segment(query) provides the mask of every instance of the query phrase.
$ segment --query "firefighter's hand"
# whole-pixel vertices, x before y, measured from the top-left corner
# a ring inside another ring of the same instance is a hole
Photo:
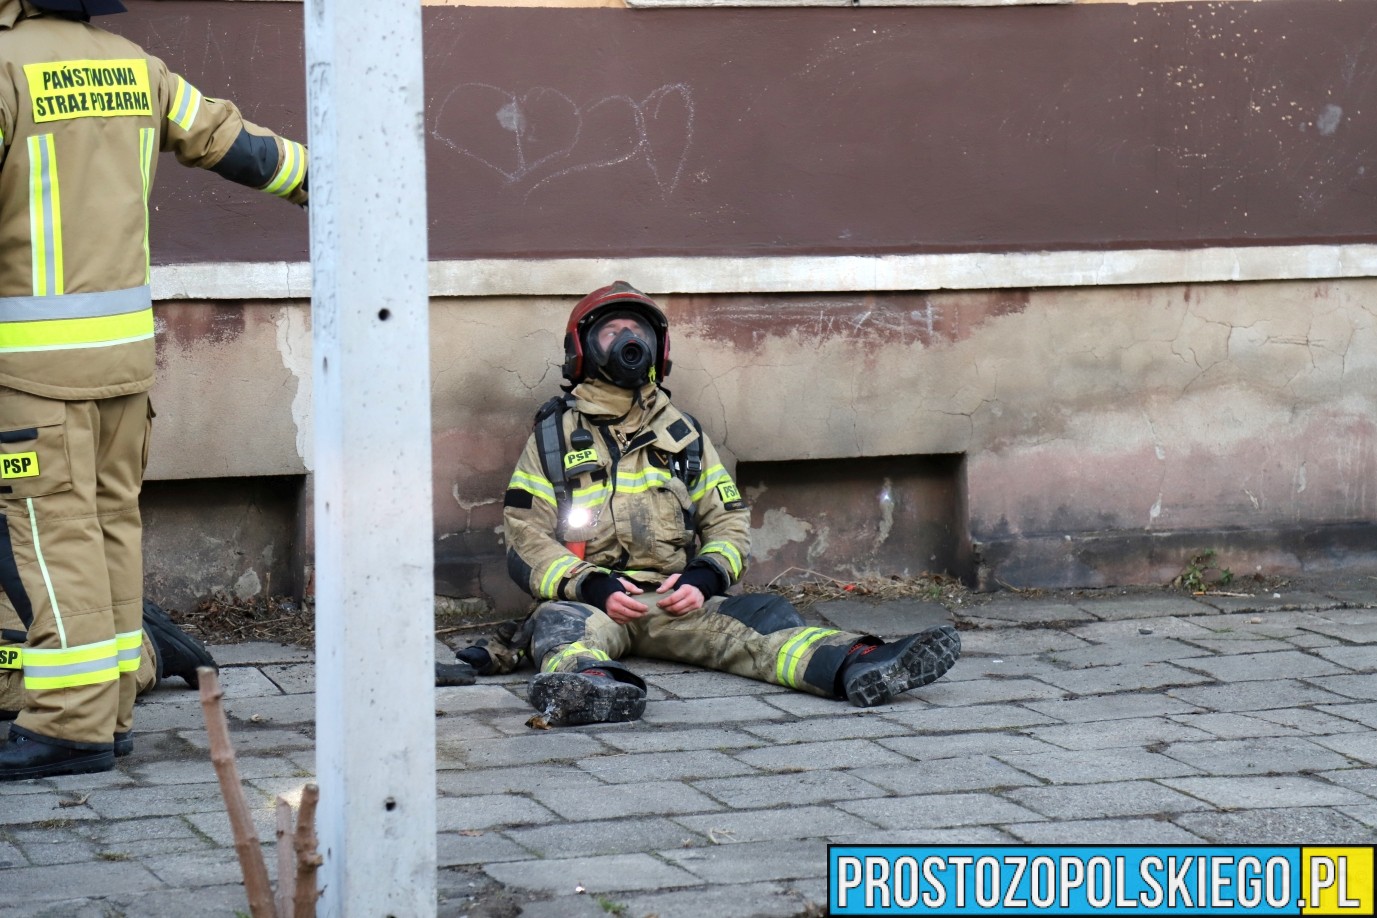
[[[669,594],[659,600],[659,608],[671,615],[679,616],[702,609],[706,599],[698,586],[686,585],[675,588],[680,576],[676,573],[667,579],[657,590],[657,594]]]
[[[644,591],[633,583],[623,578],[618,578],[626,592],[611,593],[606,604],[606,611],[608,615],[614,622],[624,625],[646,614],[649,607],[633,598],[633,594],[639,594]]]

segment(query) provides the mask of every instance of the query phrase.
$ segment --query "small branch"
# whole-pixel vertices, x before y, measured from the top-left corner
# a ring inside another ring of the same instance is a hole
[[[315,814],[319,797],[319,790],[317,784],[309,783],[303,788],[295,832],[294,845],[296,860],[294,918],[314,918],[316,911],[316,902],[319,896],[316,877],[317,868],[322,865],[323,859],[317,851],[318,841],[315,830]]]
[[[273,918],[275,912],[271,886],[248,804],[238,774],[227,721],[221,702],[223,695],[216,670],[211,667],[200,667],[198,671],[200,696],[210,742],[211,756],[221,788],[233,833],[235,849],[240,863],[252,918]]]

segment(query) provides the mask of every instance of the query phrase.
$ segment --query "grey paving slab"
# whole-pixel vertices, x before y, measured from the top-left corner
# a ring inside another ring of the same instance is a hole
[[[626,730],[599,732],[592,735],[607,746],[629,752],[642,752],[705,749],[729,750],[764,745],[764,740],[743,729],[695,728],[655,728],[645,725],[636,730]]]
[[[1347,675],[1308,677],[1306,681],[1327,691],[1353,699],[1366,701],[1377,700],[1377,674],[1352,674]],[[1377,647],[1373,651],[1377,656]]]
[[[1377,650],[1370,646],[1364,645],[1333,645],[1314,650],[1314,654],[1356,672],[1372,672],[1377,671]]]
[[[1099,644],[1048,654],[1047,659],[1056,664],[1060,669],[1098,667],[1180,661],[1210,656],[1210,651],[1174,638],[1137,634]]]
[[[1204,709],[1225,712],[1242,712],[1287,706],[1318,705],[1343,701],[1343,697],[1294,680],[1244,682],[1217,686],[1173,688],[1167,691],[1173,697]]]
[[[563,823],[505,830],[502,835],[539,857],[558,857],[576,853],[582,856],[621,854],[708,845],[706,838],[664,817],[649,817],[637,819],[601,820],[573,823]]]
[[[1202,623],[1207,619],[1193,619],[1167,615],[1156,618],[1101,622],[1075,626],[1069,629],[1070,633],[1086,641],[1093,642],[1098,646],[1111,646],[1138,641],[1147,638],[1161,639],[1166,638],[1182,639],[1211,637],[1214,633]]]
[[[496,794],[483,796],[443,797],[437,799],[435,813],[438,832],[450,832],[484,830],[496,827],[541,824],[555,821],[556,817],[548,808],[528,797],[514,794]]]
[[[1055,655],[1026,655],[1008,656],[970,653],[964,650],[958,663],[942,677],[942,682],[979,681],[989,679],[1005,679],[1021,677],[1040,678],[1047,673],[1062,671],[1068,667],[1055,662]]]
[[[177,761],[139,760],[128,766],[128,773],[141,784],[151,786],[178,784],[203,784],[218,781],[214,766],[208,755],[204,758]],[[293,776],[310,777],[309,772],[305,772],[294,762],[283,756],[236,756],[236,767],[242,781],[260,778]]]
[[[1142,780],[1101,784],[1070,785],[1014,788],[1003,792],[1003,796],[1039,813],[1048,818],[1060,821],[1158,815],[1214,809],[1209,804],[1151,781]]]
[[[1054,784],[1098,784],[1143,779],[1153,779],[1195,774],[1199,771],[1192,766],[1158,753],[1143,749],[1119,748],[1121,749],[1061,751],[1050,753],[1027,753],[1000,755],[1000,759],[1007,764]]]
[[[1342,646],[1338,640],[1325,635],[1309,632],[1303,632],[1286,639],[1287,643],[1299,649],[1313,650]]]
[[[1377,728],[1377,703],[1357,702],[1350,702],[1345,704],[1325,704],[1317,706],[1318,711],[1367,726],[1371,728]]]
[[[842,800],[884,796],[885,790],[858,777],[842,772],[824,770],[781,775],[758,775],[747,777],[711,779],[694,782],[693,786],[732,807],[744,809],[760,809],[772,807],[790,807]]]
[[[167,885],[179,888],[193,888],[228,884],[241,881],[243,875],[238,860],[231,851],[213,849],[204,851],[154,856],[141,859],[140,863]],[[264,859],[271,876],[275,876],[276,858],[265,850]]]
[[[213,644],[207,645],[211,653],[222,668],[246,665],[301,663],[314,661],[314,655],[311,650],[291,645],[266,642],[247,642],[236,644]]]
[[[218,783],[213,781],[199,784],[175,784],[156,787],[121,788],[116,792],[93,793],[87,802],[88,806],[103,818],[116,819],[212,812],[223,810],[223,799]]]
[[[26,866],[30,865],[19,849],[13,844],[0,838],[0,869]]]
[[[740,697],[669,700],[648,704],[642,719],[646,724],[657,725],[671,724],[714,725],[747,721],[760,721],[780,719],[779,711],[764,700],[778,696],[749,696]]]
[[[1362,722],[1323,711],[1304,707],[1265,710],[1249,712],[1248,716],[1279,725],[1293,728],[1314,735],[1328,735],[1350,732],[1363,732],[1366,728]]]
[[[1355,790],[1368,796],[1377,798],[1377,768],[1365,767],[1356,767],[1330,771],[1319,772],[1317,776],[1339,786]]]
[[[1021,786],[1039,783],[1036,779],[989,756],[976,755],[962,757],[933,760],[898,766],[872,766],[855,768],[850,773],[871,783],[901,795],[992,789]]]
[[[1100,820],[1079,820],[1051,823],[1032,823],[1008,825],[1005,830],[1026,844],[1070,844],[1093,845],[1148,844],[1186,844],[1202,841],[1200,837],[1171,823],[1147,818],[1125,818]]]
[[[607,787],[606,783],[579,769],[565,765],[540,764],[505,767],[467,769],[453,768],[437,771],[437,786],[439,794],[447,796],[466,796],[511,793],[532,793],[539,789],[558,790],[574,793],[591,793]]]
[[[1316,676],[1322,676],[1349,672],[1345,667],[1316,655],[1294,650],[1280,650],[1275,652],[1240,654],[1226,656],[1198,657],[1182,661],[1180,665],[1203,673],[1217,680],[1234,683],[1261,680],[1297,679]]]
[[[833,626],[844,631],[877,636],[888,639],[909,635],[931,628],[951,624],[952,614],[941,603],[912,600],[899,600],[876,604],[855,600],[837,600],[819,603],[814,608],[815,612]]]
[[[878,744],[914,760],[928,761],[977,755],[989,755],[997,753],[1056,751],[1059,747],[1021,733],[974,732],[965,734],[922,735],[914,736],[908,735],[877,739]],[[1030,731],[1044,728],[1030,728]]]
[[[875,823],[834,807],[817,805],[752,811],[735,810],[704,815],[686,815],[674,817],[674,821],[715,842],[730,845],[743,842],[760,842],[786,838],[820,838],[840,834],[873,833],[877,839],[884,835]]]
[[[715,881],[711,887],[663,893],[623,896],[626,918],[640,918],[653,915],[657,918],[777,918],[793,918],[806,913],[807,908],[822,901],[821,897],[812,899],[785,883],[728,883]]]
[[[984,604],[967,606],[960,611],[961,618],[970,620],[1033,624],[1096,621],[1096,617],[1072,604],[1064,601],[1014,598],[1000,598]]]
[[[1339,807],[1335,810],[1371,828],[1377,829],[1377,803],[1352,806]]]
[[[753,881],[807,878],[825,878],[827,871],[827,847],[814,840],[796,840],[790,839],[739,844],[716,845],[700,848],[672,849],[659,852],[660,856],[711,883],[744,883]]]
[[[1322,590],[1323,594],[1350,606],[1372,609],[1377,608],[1377,588],[1359,588],[1343,587],[1345,588],[1327,589]]]
[[[1279,612],[1302,609],[1320,609],[1333,607],[1340,601],[1324,593],[1286,591],[1279,593],[1268,591],[1261,591],[1242,596],[1206,595],[1198,598],[1200,602],[1230,614],[1254,613],[1273,614]],[[1245,589],[1233,592],[1250,592]]]
[[[469,830],[464,832],[442,832],[437,835],[437,866],[444,867],[531,859],[537,856],[503,835],[490,831]]]
[[[232,700],[245,698],[282,695],[281,690],[257,668],[249,666],[225,668],[220,674],[220,682],[226,703]],[[190,688],[184,691],[190,692]]]
[[[542,804],[566,819],[575,820],[603,819],[646,814],[665,815],[722,810],[722,804],[688,786],[675,782],[651,782],[642,784],[624,784],[618,786],[615,793],[602,793],[594,795],[570,794],[557,789],[539,789],[532,793]]]
[[[136,863],[95,861],[81,864],[12,868],[3,872],[4,896],[7,902],[37,903],[67,899],[102,898],[131,893],[141,893],[161,888],[165,884],[144,866]]]
[[[260,671],[268,678],[283,692],[287,694],[312,693],[315,691],[315,668],[313,664],[305,662],[259,666]]]
[[[175,703],[155,704],[137,704],[134,713],[134,726],[137,752],[139,736],[148,732],[172,730],[193,730],[204,729],[204,714],[199,704],[179,701]]]
[[[505,733],[482,721],[479,717],[460,714],[448,714],[437,710],[436,727],[437,756],[441,761],[456,755],[458,750],[468,743],[478,740],[489,739],[498,739],[509,734]]]
[[[1362,622],[1354,623],[1317,618],[1304,627],[1308,630],[1327,635],[1351,644],[1370,644],[1377,643],[1377,620],[1370,619]]]
[[[670,780],[686,780],[748,774],[754,773],[755,769],[737,759],[715,750],[695,750],[691,751],[635,753],[610,753],[579,760],[578,767],[601,780],[614,784]]]
[[[1190,731],[1190,735],[1165,738],[1169,741],[1192,739],[1204,739],[1211,735],[1223,739],[1236,739],[1271,736],[1304,736],[1309,735],[1306,731],[1294,726],[1274,723],[1257,716],[1253,714],[1210,713],[1174,715],[1169,720]]]
[[[1062,689],[1039,680],[1023,678],[997,678],[954,682],[943,680],[924,687],[921,694],[922,700],[932,705],[943,707],[957,707],[987,703],[1012,702],[1063,697],[1065,693]]]
[[[221,848],[232,848],[234,839],[228,815],[223,808],[216,811],[188,813],[181,817],[199,834]],[[268,843],[275,841],[275,802],[255,793],[250,799],[250,815],[257,837],[261,842]]]
[[[477,740],[456,748],[458,762],[473,768],[525,765],[559,761],[573,761],[606,751],[606,747],[592,736],[570,731],[550,730],[531,732],[522,736],[488,740]]]
[[[1179,616],[1189,617],[1215,614],[1217,610],[1211,606],[1184,595],[1164,592],[1159,594],[1135,595],[1086,594],[1077,600],[1077,606],[1102,620],[1116,621]]]
[[[706,671],[687,673],[666,674],[652,677],[647,680],[651,685],[681,699],[723,697],[770,694],[792,691],[791,689],[725,673]]]
[[[1157,743],[1191,740],[1208,740],[1216,738],[1211,733],[1185,725],[1174,718],[1146,717],[1056,725],[1029,727],[1026,733],[1049,746],[1045,751],[1053,751],[1053,747],[1079,750],[1139,747]],[[1023,751],[1011,749],[1007,752]]]
[[[801,720],[787,723],[743,724],[742,730],[757,737],[756,745],[849,739],[871,739],[908,733],[907,727],[882,718],[871,709],[859,709],[849,708],[840,711],[834,716]]]
[[[99,814],[91,806],[75,802],[85,797],[84,793],[74,795],[45,788],[42,792],[24,794],[0,795],[0,826],[10,826],[53,821],[65,822],[98,818]]]
[[[888,829],[934,828],[973,825],[1001,825],[1042,820],[1040,815],[1013,802],[988,793],[959,793],[955,794],[925,795],[845,802],[837,804],[838,808]]]
[[[101,848],[93,842],[74,836],[70,833],[60,833],[61,840],[40,843],[26,842],[23,846],[23,851],[29,863],[35,866],[46,866],[95,861]],[[51,837],[58,838],[59,834],[55,833]]]
[[[310,727],[292,728],[266,724],[262,725],[241,723],[236,725],[232,735],[232,741],[237,755],[268,754],[280,754],[293,751],[314,749],[315,742]],[[209,741],[205,730],[177,730],[175,735],[185,743],[208,754]]]
[[[520,918],[606,918],[614,913],[608,909],[626,908],[626,893],[608,895],[599,893],[592,895],[564,895],[540,901],[525,902],[520,905]],[[455,912],[440,911],[438,918],[468,918],[473,907],[468,904],[457,904]]]
[[[1059,701],[1033,701],[1025,703],[1027,708],[1047,716],[1052,720],[1071,723],[1099,722],[1121,719],[1133,719],[1195,712],[1202,710],[1196,704],[1164,694],[1155,692],[1138,694],[1121,694],[1098,697]]]
[[[1335,809],[1325,806],[1308,807],[1286,806],[1278,809],[1253,809],[1237,812],[1185,814],[1175,817],[1173,821],[1204,840],[1219,844],[1255,844],[1264,839],[1267,844],[1343,845],[1350,844],[1371,844],[1377,840],[1377,830]]]
[[[851,739],[835,741],[790,744],[738,751],[733,755],[741,762],[764,771],[803,771],[817,769],[850,768],[870,764],[903,764],[909,761],[905,757],[866,740]]]
[[[1063,693],[1069,692],[1081,696],[1119,693],[1207,683],[1213,681],[1211,677],[1191,672],[1169,662],[1146,662],[1092,667],[1044,675],[1042,679]]]
[[[1260,635],[1229,635],[1228,636],[1200,639],[1191,639],[1190,643],[1215,655],[1222,656],[1276,652],[1281,652],[1296,649],[1290,640]]]
[[[1069,632],[1056,630],[998,628],[974,631],[961,632],[963,652],[998,657],[1015,656],[1025,654],[1038,654],[1054,651],[1063,651],[1087,646],[1087,642]]]
[[[922,708],[911,711],[898,711],[884,714],[885,718],[906,725],[916,733],[950,733],[985,730],[1003,730],[1059,722],[1059,718],[1042,713],[1024,706],[1011,704],[990,704],[958,708]]]
[[[437,711],[442,711],[448,714],[471,714],[477,712],[509,712],[513,715],[521,715],[523,720],[534,712],[524,695],[524,685],[520,697],[502,685],[481,681],[475,685],[437,688],[435,694]]]
[[[930,707],[921,699],[931,685],[903,694],[890,704],[863,709],[856,709],[844,700],[827,698],[799,692],[792,692],[761,696],[761,700],[775,711],[773,721],[791,721],[795,718],[808,718],[823,717],[828,719],[861,713],[873,716],[891,712],[917,710]],[[934,684],[939,686],[944,679]]]
[[[233,918],[250,913],[246,894],[240,882],[211,887],[198,887],[193,890],[181,889],[170,889],[141,894],[114,896],[106,901],[116,909],[102,913],[102,918],[107,918],[111,914],[122,914],[135,918],[188,918],[187,901],[189,895],[193,896],[197,915]]]
[[[1164,778],[1160,783],[1208,802],[1218,807],[1233,809],[1267,809],[1283,805],[1291,807],[1336,806],[1365,804],[1370,799],[1364,795],[1312,777],[1287,775],[1283,776],[1211,776]]]
[[[1309,772],[1347,767],[1353,764],[1344,755],[1301,738],[1293,737],[1259,737],[1245,739],[1171,743],[1162,749],[1163,754],[1196,767],[1202,772],[1214,775],[1259,775]]]
[[[834,844],[873,844],[878,843],[908,845],[996,845],[1017,843],[1018,839],[999,828],[988,826],[960,826],[949,828],[928,828],[904,830],[885,830],[879,839],[875,834],[876,830],[860,834],[830,836],[827,841]]]
[[[645,853],[557,859],[489,864],[484,867],[485,873],[509,887],[573,896],[580,885],[592,896],[604,891],[651,890],[700,885],[704,882],[692,873],[665,863]]]

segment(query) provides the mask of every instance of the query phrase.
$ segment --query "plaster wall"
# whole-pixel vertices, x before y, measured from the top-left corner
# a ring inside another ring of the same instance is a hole
[[[1377,279],[882,294],[660,295],[673,323],[675,368],[668,382],[677,402],[697,415],[730,463],[964,454],[969,534],[983,552],[985,582],[1098,585],[1166,579],[1193,548],[1232,548],[1234,569],[1296,570],[1340,562],[1373,565],[1377,556]],[[507,582],[500,543],[501,496],[537,405],[558,391],[562,328],[570,297],[437,298],[432,305],[435,533],[444,589],[509,605],[521,602]],[[310,315],[302,300],[159,304],[160,377],[153,396],[158,409],[151,479],[310,474]],[[815,509],[772,506],[771,520],[757,519],[760,545],[784,544],[768,526],[798,527]],[[860,488],[851,518],[861,521],[881,513]],[[1342,558],[1312,538],[1319,529],[1341,533]],[[1265,543],[1225,534],[1266,531]],[[844,571],[853,559],[822,555]]]

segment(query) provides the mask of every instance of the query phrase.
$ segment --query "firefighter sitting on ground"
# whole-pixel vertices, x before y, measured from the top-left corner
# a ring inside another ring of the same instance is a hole
[[[521,645],[529,632],[529,653],[538,670],[530,683],[529,700],[552,726],[635,720],[644,712],[646,684],[619,660],[627,654],[690,663],[868,707],[888,702],[901,692],[932,682],[945,673],[960,655],[960,637],[952,627],[935,628],[889,643],[864,635],[807,625],[792,604],[773,594],[724,595],[743,573],[748,552],[749,510],[707,436],[692,417],[676,409],[660,384],[670,371],[669,327],[664,314],[648,296],[620,281],[589,294],[575,306],[566,329],[564,374],[571,384],[566,395],[544,405],[507,489],[504,514],[509,573],[540,603],[514,642]],[[481,673],[508,670],[513,657],[497,642],[459,651]]]

